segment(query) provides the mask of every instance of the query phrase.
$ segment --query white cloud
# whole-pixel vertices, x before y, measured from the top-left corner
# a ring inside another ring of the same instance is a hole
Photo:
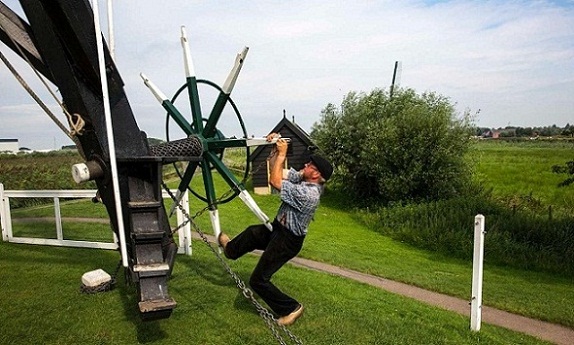
[[[402,61],[401,86],[413,88],[419,92],[435,91],[450,97],[461,109],[482,109],[478,124],[482,126],[503,126],[509,124],[524,126],[562,125],[573,121],[574,67],[574,8],[573,2],[527,1],[349,1],[232,2],[170,1],[162,3],[127,0],[115,2],[115,18],[117,63],[139,126],[155,136],[163,136],[163,110],[140,80],[139,73],[144,72],[169,96],[185,81],[179,37],[180,25],[186,26],[198,77],[222,84],[231,68],[236,53],[248,45],[250,50],[232,96],[244,116],[249,132],[261,135],[273,127],[280,118],[284,109],[306,129],[319,119],[320,110],[329,102],[337,104],[348,91],[369,91],[376,87],[389,87],[395,60]],[[29,98],[0,66],[0,105],[16,105],[29,102]],[[210,111],[212,99],[201,96],[205,114]],[[8,115],[0,108],[1,122]]]

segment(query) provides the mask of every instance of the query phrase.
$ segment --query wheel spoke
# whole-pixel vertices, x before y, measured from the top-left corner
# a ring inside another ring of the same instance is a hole
[[[208,160],[212,164],[222,177],[229,186],[234,190],[236,194],[240,192],[246,188],[238,181],[238,180],[235,176],[225,165],[217,155],[209,151],[204,153],[204,158]]]
[[[142,73],[140,75],[146,85],[162,106],[175,121],[180,127],[187,135],[192,135],[193,131],[189,123],[181,114],[173,104],[157,86]]]
[[[213,176],[211,170],[209,166],[209,160],[204,154],[204,158],[201,163],[202,167],[202,173],[205,191],[208,204],[210,210],[214,210],[217,209],[216,203],[216,199],[215,188],[213,181]],[[204,153],[208,154],[209,152]]]
[[[216,101],[208,119],[208,121],[202,133],[205,138],[209,138],[214,135],[217,123],[233,89],[238,76],[248,51],[246,46],[241,53],[237,54],[234,65]]]
[[[188,40],[187,39],[186,31],[184,25],[181,28],[181,42],[183,50],[186,75],[186,81],[192,114],[192,125],[196,133],[201,133],[203,130],[202,114],[200,104],[196,77],[192,59]]]

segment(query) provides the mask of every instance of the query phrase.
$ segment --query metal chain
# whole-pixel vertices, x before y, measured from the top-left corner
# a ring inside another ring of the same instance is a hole
[[[280,344],[287,345],[277,328],[280,328],[295,344],[302,345],[302,341],[295,335],[291,332],[283,325],[278,325],[277,321],[271,313],[255,299],[253,292],[247,287],[245,283],[231,268],[223,258],[216,248],[213,247],[205,234],[193,220],[198,216],[204,213],[210,207],[208,206],[197,212],[192,218],[187,212],[164,182],[162,182],[162,186],[170,196],[185,217],[186,219],[185,224],[190,223],[194,230],[199,234],[203,241],[215,255],[229,275],[230,275],[235,282],[237,286],[242,292],[243,296],[251,302],[255,307],[257,311]],[[218,199],[218,201],[226,197],[225,195]]]

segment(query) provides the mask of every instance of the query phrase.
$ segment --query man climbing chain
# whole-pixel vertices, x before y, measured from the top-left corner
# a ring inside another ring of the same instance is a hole
[[[283,168],[287,154],[288,142],[279,137],[276,133],[272,133],[266,137],[269,142],[276,140],[276,147],[274,161],[271,167],[270,184],[280,192],[281,204],[273,224],[273,231],[270,232],[264,224],[250,226],[232,240],[224,232],[219,235],[218,241],[226,257],[235,260],[247,253],[256,250],[264,250],[262,255],[250,278],[249,284],[253,289],[279,317],[277,323],[282,326],[290,325],[303,315],[303,305],[277,288],[271,281],[272,276],[286,263],[297,255],[301,250],[309,225],[318,206],[323,189],[323,184],[332,176],[333,166],[325,159],[316,155],[311,155],[310,160],[301,171],[297,171],[291,168],[284,176]]]
[[[182,203],[177,203],[177,206],[180,210],[186,219],[184,223],[176,228],[175,231],[189,222],[193,228],[199,235],[203,241],[210,249],[233,279],[245,298],[249,300],[255,307],[259,314],[263,319],[270,330],[281,345],[285,345],[287,344],[275,326],[277,325],[276,320],[270,312],[256,300],[252,292],[235,272],[231,268],[225,261],[216,249],[210,243],[209,238],[205,234],[193,220],[198,216],[204,213],[209,208],[207,207],[196,213],[193,217],[189,215],[181,204]],[[291,332],[284,326],[279,326],[283,331],[295,344],[302,345],[303,343],[298,337]],[[163,187],[175,203],[177,201],[176,197],[167,186],[164,182]],[[223,199],[226,197],[227,193],[226,194],[219,199]]]

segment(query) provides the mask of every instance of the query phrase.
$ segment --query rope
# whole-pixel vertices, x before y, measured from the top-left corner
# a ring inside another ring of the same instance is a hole
[[[8,35],[10,39],[21,55],[43,84],[55,101],[56,101],[67,117],[70,125],[73,129],[69,131],[48,108],[42,100],[37,95],[16,70],[6,57],[0,52],[0,57],[4,63],[22,86],[37,103],[61,130],[79,147],[81,147],[76,135],[82,135],[83,129],[85,122],[78,113],[73,115],[77,118],[76,122],[72,119],[75,118],[68,112],[64,104],[59,99],[48,84],[45,79],[33,65],[27,56],[22,50],[22,48],[15,41],[12,36]],[[0,28],[6,32],[4,28],[0,23]]]
[[[48,115],[58,126],[70,139],[74,140],[67,128],[62,124],[48,108],[46,105],[29,86],[15,69],[4,55],[0,51],[0,58],[11,72],[16,79],[29,94]]]

